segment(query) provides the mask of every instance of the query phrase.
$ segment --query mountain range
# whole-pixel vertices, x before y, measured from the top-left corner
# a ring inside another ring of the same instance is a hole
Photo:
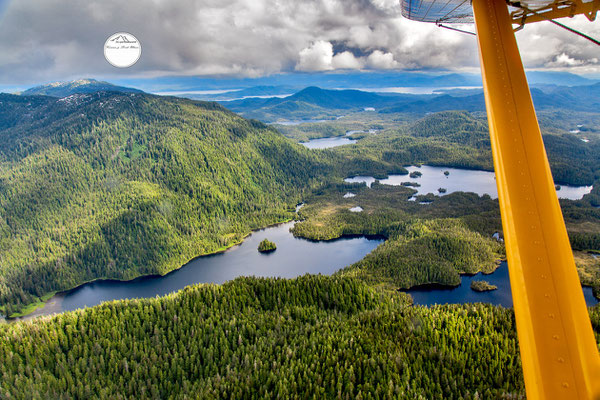
[[[215,101],[221,101],[242,100],[248,98],[286,97],[298,91],[299,88],[288,86],[255,86],[247,88],[221,91],[222,90],[212,91],[180,91],[156,93],[159,94],[175,95],[179,97],[183,97],[196,100]]]
[[[389,113],[400,112],[420,114],[450,110],[485,111],[485,103],[482,91],[462,93],[450,91],[449,94],[433,94],[423,95],[388,93],[374,93],[355,90],[329,90],[316,87],[308,87],[290,96],[282,98],[255,98],[232,101],[221,102],[224,106],[249,118],[254,118],[267,122],[291,119],[313,119],[317,117],[331,118],[347,111],[360,111],[366,108],[372,108],[381,113]],[[600,107],[600,82],[587,86],[544,86],[543,89],[532,88],[531,92],[537,110],[552,109],[567,109],[575,111],[597,111]]]
[[[316,86],[329,89],[345,89],[358,88],[369,89],[399,87],[417,87],[440,88],[463,87],[482,87],[481,75],[477,73],[458,73],[454,71],[442,70],[425,71],[389,71],[367,72],[318,72],[308,73],[278,74],[253,78],[236,78],[185,76],[173,76],[150,78],[122,79],[115,82],[121,85],[136,87],[148,92],[158,93],[172,91],[187,92],[213,90],[234,90],[245,89],[260,86],[269,86],[290,87],[297,91],[308,86]],[[588,85],[598,82],[598,80],[566,72],[546,71],[528,71],[527,76],[531,85],[550,84],[574,86],[579,85]]]
[[[344,184],[342,177],[407,172],[402,166],[422,164],[491,169],[490,143],[485,116],[458,111],[431,113],[433,109],[482,107],[482,94],[468,90],[429,95],[401,95],[309,87],[283,99],[249,99],[225,104],[268,118],[326,115],[378,107],[375,112],[409,111],[415,115],[374,115],[392,126],[362,137],[356,144],[325,151],[308,150],[258,120],[246,120],[217,103],[103,88],[90,81],[65,86],[58,96],[0,94],[0,314],[14,317],[27,313],[59,292],[97,279],[129,280],[142,275],[165,274],[199,255],[221,251],[240,242],[251,230],[291,219],[300,200],[306,203],[292,232],[313,241],[355,235],[383,236],[387,240],[360,262],[331,276],[308,275],[294,279],[241,277],[223,284],[196,284],[162,297],[107,301],[97,306],[28,321],[0,322],[0,398],[432,398],[464,399],[525,398],[525,392],[514,315],[510,308],[481,304],[417,305],[400,288],[426,283],[459,285],[461,273],[496,267],[504,248],[491,235],[502,230],[497,199],[472,193],[418,196],[428,202],[406,201],[413,191],[405,186]],[[544,136],[551,165],[571,179],[582,178],[595,182],[594,191],[578,201],[561,201],[574,250],[582,257],[578,266],[583,284],[600,288],[597,262],[589,252],[600,250],[598,138],[585,142],[571,134]],[[569,88],[547,85],[532,92],[539,108],[598,109],[598,84]],[[600,325],[600,306],[588,308],[597,339]],[[100,299],[94,283],[80,290]],[[569,112],[549,113],[558,121]],[[360,203],[362,213],[348,208]]]

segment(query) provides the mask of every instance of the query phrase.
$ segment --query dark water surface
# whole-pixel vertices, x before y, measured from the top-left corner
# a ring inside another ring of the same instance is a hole
[[[202,283],[223,283],[241,276],[277,277],[292,278],[309,273],[329,275],[360,260],[384,240],[361,237],[346,238],[325,242],[316,242],[293,237],[289,230],[294,224],[291,222],[253,232],[240,244],[222,253],[196,258],[181,268],[164,276],[144,277],[125,282],[108,280],[102,280],[85,284],[68,292],[58,294],[48,301],[45,307],[37,310],[32,314],[20,319],[29,319],[36,316],[45,315],[94,306],[106,301],[133,298],[144,298],[160,296],[179,290],[191,284]],[[503,261],[496,271],[490,275],[477,274],[473,276],[463,276],[461,285],[454,288],[426,286],[412,289],[407,291],[418,305],[432,305],[436,304],[482,302],[511,307],[512,302],[507,264]],[[485,280],[494,285],[499,286],[497,290],[486,292],[476,292],[469,288],[472,280]],[[257,252],[258,243],[266,238],[276,243],[277,251],[265,254]],[[586,287],[583,290],[587,305],[594,305],[599,302],[593,297],[592,288]]]
[[[412,296],[415,304],[423,305],[448,304],[483,302],[506,307],[512,307],[513,303],[512,301],[509,276],[507,263],[503,261],[493,274],[485,275],[481,273],[472,276],[462,275],[461,284],[455,288],[434,288],[428,286],[405,291]],[[484,280],[498,287],[497,291],[477,292],[471,289],[470,285],[473,280]],[[597,305],[599,301],[594,298],[591,287],[583,287],[583,291],[587,306]]]
[[[329,275],[344,267],[357,262],[381,243],[382,239],[354,238],[346,238],[325,242],[315,242],[293,237],[289,230],[293,223],[290,222],[254,232],[240,244],[222,253],[196,258],[181,268],[164,276],[145,277],[126,282],[105,280],[85,284],[69,292],[55,296],[50,302],[54,305],[49,313],[41,309],[36,314],[41,315],[93,306],[105,301],[132,298],[144,298],[164,295],[181,289],[188,285],[198,283],[223,283],[241,276],[277,277],[292,278],[309,273]],[[264,254],[257,252],[258,243],[266,238],[276,243],[278,249],[272,253]]]

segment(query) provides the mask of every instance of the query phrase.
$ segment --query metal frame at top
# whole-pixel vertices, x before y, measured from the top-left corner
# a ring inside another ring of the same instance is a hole
[[[600,0],[591,0],[587,1],[577,0],[508,0],[509,10],[512,23],[522,26],[526,24],[559,18],[570,17],[580,14],[585,15],[590,21],[594,21],[600,8]],[[472,0],[401,0],[402,15],[411,20],[441,24],[446,23],[474,23]]]
[[[470,23],[474,22],[473,13],[470,0],[402,0],[402,15],[409,19],[422,22],[443,23]]]

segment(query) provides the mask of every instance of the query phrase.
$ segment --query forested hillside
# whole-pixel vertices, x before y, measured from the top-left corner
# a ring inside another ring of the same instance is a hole
[[[226,107],[248,118],[254,118],[269,122],[274,122],[278,120],[297,119],[314,119],[321,118],[334,119],[335,116],[350,110],[362,109],[366,107],[388,107],[393,104],[413,101],[428,96],[420,96],[397,94],[387,96],[356,90],[329,90],[312,86],[303,89],[292,95],[281,98],[276,97],[268,98],[253,98],[222,102]]]
[[[462,111],[445,111],[428,115],[422,118],[410,118],[403,114],[397,114],[392,118],[381,120],[372,118],[386,128],[373,134],[366,134],[353,146],[342,146],[332,150],[337,154],[345,157],[348,176],[357,175],[372,175],[378,177],[383,177],[404,165],[424,164],[473,169],[493,170],[491,148],[486,117],[482,114],[475,114]],[[555,182],[560,184],[583,185],[592,185],[596,179],[600,178],[600,141],[583,142],[581,138],[562,129],[562,134],[556,126],[560,122],[553,122],[554,126],[543,137]],[[541,113],[544,121],[561,117],[553,112]],[[333,132],[337,125],[345,122],[340,121],[327,127]],[[596,121],[598,117],[596,113],[590,120]],[[309,136],[310,132],[303,135]]]
[[[134,88],[120,86],[112,84],[108,82],[100,81],[93,79],[79,79],[79,80],[64,82],[56,82],[33,87],[26,90],[20,94],[28,96],[35,95],[42,95],[62,98],[74,94],[93,93],[101,91],[108,91],[130,93],[142,93],[142,91]]]
[[[293,234],[322,241],[350,235],[377,235],[388,240],[365,258],[331,277],[307,276],[291,280],[242,278],[220,285],[197,285],[161,298],[109,302],[96,307],[23,322],[0,324],[0,398],[381,398],[432,399],[525,398],[514,318],[510,309],[479,304],[426,307],[410,306],[410,296],[396,290],[424,283],[458,284],[460,273],[491,272],[504,255],[503,244],[490,236],[502,230],[497,199],[459,191],[442,197],[427,195],[408,201],[415,191],[405,186],[342,184],[342,177],[360,173],[381,177],[415,163],[491,169],[489,142],[484,116],[455,111],[432,114],[417,120],[398,114],[388,120],[365,122],[357,145],[314,151],[303,148],[262,123],[238,117],[217,104],[140,94],[103,92],[62,97],[0,95],[0,311],[11,314],[53,292],[101,277],[129,279],[142,275],[167,273],[197,255],[221,250],[239,241],[252,229],[291,218],[298,200],[305,201]],[[597,259],[586,251],[600,251],[600,187],[596,184],[592,193],[577,201],[561,201],[582,282],[593,286],[597,298],[600,292],[600,276]],[[558,128],[545,138],[555,177],[571,183],[593,183],[599,178],[598,141],[587,142]],[[347,127],[333,123],[318,127],[322,132],[292,128],[299,138],[330,132],[344,136]],[[594,330],[600,333],[600,305],[590,309]],[[363,212],[349,211],[358,204]]]
[[[365,174],[379,178],[391,173],[407,172],[402,166],[423,163],[471,168],[492,169],[487,126],[482,116],[456,111],[437,113],[415,120],[407,115],[362,124],[374,133],[355,134],[359,144],[322,151],[312,151],[291,143],[270,127],[256,121],[242,119],[217,104],[141,94],[102,92],[61,97],[0,95],[0,258],[0,312],[10,315],[46,295],[98,278],[131,279],[141,275],[166,273],[194,257],[222,249],[237,242],[252,229],[291,218],[293,205],[317,188],[346,176]],[[573,134],[545,134],[546,146],[557,183],[592,184],[600,171],[597,140],[586,144]],[[584,245],[591,239],[588,221],[597,213],[588,209],[586,217],[579,210],[571,226],[578,248],[589,250],[597,247]],[[339,136],[352,126],[342,121],[324,125],[310,125]],[[338,101],[366,102],[376,96],[348,90]],[[297,98],[320,97],[322,91],[312,87]],[[328,230],[340,231],[344,224],[326,224]],[[596,193],[588,197],[593,206],[598,201]],[[455,214],[455,210],[444,209],[445,217]]]
[[[106,303],[100,306],[25,323],[0,325],[0,363],[3,367],[0,394],[2,398],[229,398],[317,398],[374,399],[378,398],[429,399],[525,398],[513,315],[510,310],[486,305],[427,307],[407,307],[403,295],[381,293],[355,279],[314,276],[306,276],[294,280],[243,278],[221,285],[192,286],[176,294],[161,298]],[[600,308],[591,309],[595,329],[600,325]]]
[[[488,274],[496,269],[499,260],[505,256],[503,246],[491,237],[494,232],[502,230],[497,202],[488,196],[480,197],[472,193],[455,193],[442,197],[430,196],[432,202],[426,205],[407,200],[415,191],[402,186],[391,186],[374,183],[370,189],[356,184],[332,186],[321,190],[306,199],[306,206],[299,212],[304,219],[293,227],[294,235],[314,239],[334,239],[343,235],[362,234],[384,236],[386,241],[360,261],[340,271],[339,275],[357,277],[371,284],[395,290],[426,284],[460,285],[460,273],[472,274],[482,271]],[[348,211],[354,205],[360,205],[364,210],[358,214]],[[344,199],[343,194],[350,191],[356,196]]]
[[[285,138],[260,122],[245,120],[217,104],[139,94],[100,93],[76,94],[61,99],[39,96],[0,95],[0,283],[0,307],[9,315],[47,293],[67,289],[96,278],[130,279],[145,274],[163,274],[182,265],[193,257],[218,250],[237,242],[252,229],[289,219],[303,190],[318,182],[325,170],[319,156]]]

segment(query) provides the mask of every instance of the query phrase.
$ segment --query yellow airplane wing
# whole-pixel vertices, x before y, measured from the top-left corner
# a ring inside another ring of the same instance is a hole
[[[600,358],[547,158],[523,66],[514,34],[513,25],[539,21],[559,15],[572,16],[576,10],[593,20],[600,2],[561,1],[553,2],[531,0],[509,5],[502,0],[474,0],[470,2],[459,0],[402,0],[403,16],[414,20],[439,23],[475,23],[498,190],[518,334],[527,395],[529,399],[600,399]],[[568,10],[570,15],[563,15]]]

